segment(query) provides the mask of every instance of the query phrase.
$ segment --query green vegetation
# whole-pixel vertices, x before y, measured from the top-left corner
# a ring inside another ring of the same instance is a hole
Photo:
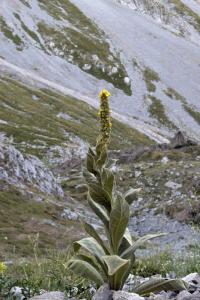
[[[150,113],[152,117],[156,118],[161,124],[170,128],[175,128],[175,126],[168,118],[165,112],[165,109],[162,103],[161,104],[161,100],[158,99],[154,96],[149,95],[148,97],[151,99],[152,103],[149,108],[149,113]]]
[[[147,88],[148,92],[154,92],[156,91],[156,87],[154,83],[155,82],[161,81],[160,80],[159,75],[154,71],[151,69],[147,67],[146,67],[144,71],[143,70],[143,75]]]
[[[38,30],[42,36],[45,42],[46,49],[51,53],[53,53],[62,57],[69,61],[69,62],[77,65],[84,71],[89,73],[97,78],[105,80],[112,83],[116,87],[122,90],[129,95],[132,94],[130,86],[128,86],[124,83],[124,79],[127,75],[127,74],[118,56],[114,57],[112,55],[109,44],[105,41],[103,37],[100,39],[93,35],[85,34],[75,28],[57,27],[51,27],[42,22],[38,22]],[[110,73],[113,67],[117,66],[118,71],[113,74]],[[96,62],[93,61],[93,57],[94,53],[98,57],[98,61]],[[108,59],[110,54],[113,58],[112,62]]]
[[[190,106],[189,105],[185,105],[184,107],[185,109],[197,122],[198,123],[200,124],[200,112],[194,109]]]
[[[22,50],[23,48],[24,43],[23,42],[19,36],[12,31],[14,30],[10,28],[2,16],[0,16],[0,30],[4,35],[7,39],[11,40],[16,46],[17,50]]]
[[[36,234],[30,243],[34,257],[31,261],[27,262],[17,263],[14,265],[8,267],[6,272],[2,274],[0,272],[0,299],[9,300],[15,300],[10,295],[10,291],[12,287],[17,286],[23,288],[23,295],[29,298],[35,295],[40,294],[42,290],[53,291],[60,291],[65,292],[67,296],[81,296],[87,299],[91,299],[91,295],[89,292],[89,282],[80,278],[78,276],[74,276],[70,270],[67,270],[67,262],[71,256],[71,254],[69,250],[61,252],[57,251],[46,251],[45,256],[40,254],[40,249],[38,245],[39,240]]]
[[[82,222],[86,232],[90,237],[74,242],[74,246],[75,256],[70,259],[68,263],[69,268],[75,273],[91,280],[96,283],[97,287],[104,283],[108,283],[111,290],[121,290],[125,283],[135,264],[135,252],[148,241],[164,234],[149,234],[134,241],[129,231],[128,226],[130,215],[130,206],[136,198],[137,190],[131,189],[123,195],[116,191],[115,177],[108,165],[107,147],[110,141],[111,125],[109,106],[109,98],[110,94],[104,89],[100,95],[100,123],[101,125],[100,136],[98,137],[95,151],[89,148],[87,159],[86,166],[83,170],[83,174],[88,187],[88,202],[92,210],[101,221],[103,225],[106,239],[102,239],[93,226],[86,222]],[[135,292],[144,296],[148,295],[152,292],[158,292],[170,286],[171,289],[178,290],[186,289],[187,285],[181,280],[154,279],[133,288]]]
[[[0,190],[0,212],[1,216],[0,221],[0,238],[1,242],[0,247],[0,260],[7,260],[20,257],[30,257],[33,255],[32,248],[30,241],[30,237],[39,232],[39,244],[40,254],[44,254],[47,249],[55,249],[56,244],[58,248],[63,249],[73,240],[71,233],[72,230],[75,237],[77,231],[80,234],[79,222],[69,221],[60,217],[65,206],[60,199],[60,203],[56,204],[50,199],[47,200],[45,194],[43,197],[43,201],[37,202],[26,195],[26,196],[16,188],[12,186],[8,186],[2,182],[0,183],[5,188]],[[55,226],[51,225],[51,222],[56,224]],[[36,189],[31,191],[37,193]],[[66,225],[69,230],[66,231]]]
[[[31,8],[31,5],[29,4],[29,0],[20,0],[23,4],[29,8]]]
[[[97,78],[105,80],[112,83],[116,87],[122,90],[129,95],[132,95],[131,87],[124,83],[124,78],[127,77],[127,73],[120,60],[119,55],[114,55],[111,51],[110,46],[106,39],[104,32],[97,27],[95,23],[88,18],[73,4],[68,0],[64,1],[60,0],[47,1],[41,0],[39,2],[42,9],[45,9],[52,17],[58,21],[63,20],[68,21],[72,26],[68,27],[62,26],[57,21],[57,26],[50,26],[42,22],[38,22],[38,30],[44,39],[46,48],[49,52],[62,57],[69,61],[71,63],[78,65],[82,70],[91,74]],[[117,72],[112,73],[111,71],[113,67],[117,68]],[[94,54],[97,58],[94,62]]]
[[[182,102],[184,108],[197,122],[198,123],[200,124],[200,112],[198,111],[194,108],[193,108],[189,105],[188,104],[186,98],[181,95],[175,90],[171,88],[169,88],[165,91],[164,91],[166,95],[173,99],[181,101],[181,104]]]
[[[38,44],[40,45],[41,49],[45,50],[44,46],[42,45],[38,36],[36,33],[29,29],[21,19],[19,14],[15,13],[14,12],[14,16],[20,21],[22,29]]]
[[[180,16],[184,16],[188,17],[188,21],[199,33],[200,31],[200,16],[196,13],[188,6],[184,4],[181,0],[171,0],[168,2],[171,2],[174,6],[176,11]]]
[[[188,103],[187,102],[187,101],[184,96],[183,96],[176,91],[175,89],[171,88],[167,88],[167,90],[164,90],[164,93],[169,97],[172,99],[178,100],[182,102],[184,104]]]
[[[94,144],[99,131],[96,120],[97,116],[97,111],[90,106],[83,102],[68,96],[63,96],[48,90],[36,90],[9,78],[0,78],[0,100],[1,104],[0,115],[0,119],[6,122],[5,124],[0,124],[1,131],[5,132],[9,136],[13,136],[17,147],[23,152],[37,155],[39,157],[43,158],[50,147],[56,145],[61,145],[67,142],[66,132],[74,134],[90,144]],[[118,149],[142,143],[146,145],[152,143],[147,137],[135,130],[114,120],[114,126],[112,140],[112,149]],[[67,120],[57,116],[59,113],[65,113],[71,117]]]
[[[145,258],[142,258],[137,261],[134,267],[133,272],[139,276],[148,277],[159,274],[164,277],[168,274],[173,272],[179,277],[183,277],[187,275],[195,272],[200,273],[200,250],[198,244],[190,249],[188,249],[188,253],[183,256],[179,256],[173,255],[171,251],[167,250],[153,254]]]
[[[32,249],[34,249],[34,259],[29,262],[22,262],[8,267],[6,272],[0,276],[0,296],[5,300],[12,300],[8,295],[10,290],[13,286],[17,286],[24,287],[26,295],[30,297],[39,294],[41,290],[55,291],[56,290],[63,291],[68,295],[75,296],[77,295],[90,300],[91,296],[88,290],[91,283],[86,280],[76,276],[67,269],[67,263],[71,257],[72,254],[70,250],[62,252],[56,251],[49,251],[43,256],[39,254],[39,250],[37,237],[34,237],[32,245]],[[131,273],[138,275],[136,276],[149,277],[160,273],[164,277],[168,274],[174,272],[179,278],[195,272],[200,273],[200,250],[198,245],[195,246],[188,250],[188,254],[183,256],[177,256],[172,254],[170,250],[167,250],[163,252],[157,252],[145,258],[141,258],[136,261]],[[133,287],[130,285],[130,292]]]

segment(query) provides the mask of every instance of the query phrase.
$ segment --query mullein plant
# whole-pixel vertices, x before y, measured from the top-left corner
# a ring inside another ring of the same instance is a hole
[[[87,156],[86,167],[83,168],[83,173],[88,189],[88,202],[91,209],[101,221],[104,228],[104,238],[99,234],[93,226],[86,222],[82,221],[83,226],[86,232],[89,236],[73,243],[75,255],[69,262],[69,268],[75,273],[96,283],[97,287],[107,282],[111,290],[121,290],[133,268],[135,261],[135,251],[143,245],[149,240],[164,235],[162,234],[152,234],[142,237],[134,242],[128,228],[130,213],[130,206],[133,201],[137,199],[137,190],[132,189],[123,195],[116,190],[116,186],[115,177],[108,165],[108,146],[110,142],[112,124],[109,106],[109,101],[110,93],[104,89],[100,94],[100,108],[99,112],[100,124],[100,132],[95,149],[89,148]],[[142,295],[167,288],[179,290],[185,289],[186,285],[180,280],[176,280],[154,279],[154,280],[136,287],[134,291]]]

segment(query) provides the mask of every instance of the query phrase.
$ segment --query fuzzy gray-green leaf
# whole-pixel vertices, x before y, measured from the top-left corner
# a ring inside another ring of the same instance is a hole
[[[109,194],[98,184],[92,184],[88,185],[89,189],[89,193],[91,198],[97,203],[103,206],[110,212],[111,208],[111,199]]]
[[[111,170],[104,168],[103,172],[101,178],[102,176],[102,180],[105,191],[106,190],[109,194],[111,198],[112,196],[113,189],[115,185],[115,179],[114,175]]]
[[[90,237],[77,241],[73,243],[75,253],[76,252],[78,252],[80,248],[82,248],[86,250],[95,257],[97,257],[101,259],[101,257],[105,255],[105,253],[103,249],[97,242],[93,237]]]
[[[110,254],[108,249],[106,245],[105,244],[105,243],[94,228],[92,227],[93,226],[85,222],[82,222],[84,227],[85,231],[99,243],[104,250],[104,252],[108,255]]]
[[[119,247],[125,232],[128,225],[130,213],[129,206],[127,202],[120,196],[118,196],[114,201],[112,205],[112,210],[111,210],[109,227],[110,229],[112,243],[112,247],[115,254],[119,253],[118,252]]]
[[[135,189],[131,188],[124,196],[125,199],[128,203],[130,206],[136,199],[137,201],[138,195],[141,190],[139,187],[139,189]]]
[[[105,226],[105,227],[108,232],[109,226],[109,216],[107,212],[104,207],[93,201],[89,194],[88,195],[88,202],[91,208],[97,216],[98,216]]]
[[[71,259],[69,263],[69,267],[75,274],[83,276],[83,277],[93,281],[99,286],[103,284],[104,282],[103,278],[99,272],[95,268],[95,267],[88,262],[82,260],[76,259]]]
[[[140,238],[135,242],[134,242],[132,246],[131,246],[121,254],[121,257],[124,258],[129,258],[132,254],[133,256],[134,252],[148,241],[155,238],[167,235],[163,233],[159,233],[161,234],[150,234]]]
[[[105,262],[107,266],[108,270],[108,275],[110,279],[110,283],[111,289],[116,290],[122,288],[123,282],[124,277],[128,270],[130,265],[130,260],[123,259],[116,255],[110,255],[108,256],[104,256],[103,259]]]
[[[147,296],[151,293],[153,293],[163,291],[181,291],[187,289],[188,287],[187,283],[180,279],[168,279],[158,278],[154,278],[150,280],[141,284],[137,287],[134,290],[135,293],[137,293],[142,296]]]

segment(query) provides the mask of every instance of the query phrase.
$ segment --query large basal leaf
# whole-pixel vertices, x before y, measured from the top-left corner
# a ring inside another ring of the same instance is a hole
[[[94,282],[99,286],[101,286],[104,282],[103,278],[99,272],[95,268],[95,267],[88,262],[81,260],[75,259],[71,259],[68,265],[71,270],[76,274],[79,276],[83,276],[83,277],[93,281]]]
[[[136,200],[138,199],[138,194],[140,193],[141,189],[139,188],[140,189],[135,189],[131,188],[128,192],[125,193],[124,197],[125,199],[128,203],[130,205]]]
[[[135,255],[133,255],[130,257],[130,261],[129,266],[124,274],[122,281],[122,286],[124,285],[130,274],[133,269],[135,262]]]
[[[94,201],[99,204],[103,206],[107,209],[108,212],[110,212],[111,208],[111,199],[109,194],[98,184],[90,184],[88,185],[89,189],[89,192],[90,196],[93,200]]]
[[[91,265],[98,271],[100,272],[100,268],[95,259],[91,256],[84,254],[78,254],[73,258],[76,259],[81,260],[87,262]]]
[[[134,292],[142,296],[147,296],[151,293],[159,292],[164,291],[176,291],[178,292],[187,289],[188,287],[187,283],[180,279],[166,279],[158,278],[154,278],[150,280],[139,285],[138,287],[134,288]]]
[[[93,201],[89,194],[88,195],[88,202],[91,208],[94,212],[100,219],[103,223],[106,229],[107,232],[109,228],[109,217],[108,213],[103,206],[100,205]]]
[[[103,259],[104,260],[108,270],[108,274],[110,281],[110,288],[114,290],[118,290],[122,288],[124,276],[129,268],[130,264],[130,260],[127,260],[123,259],[116,255],[112,255],[108,256],[104,256]]]
[[[85,238],[81,240],[77,241],[73,243],[74,251],[77,253],[80,249],[81,248],[89,252],[97,261],[100,265],[101,267],[103,272],[106,273],[106,269],[102,259],[102,255],[103,256],[106,254],[103,249],[93,237],[89,237],[91,238]]]
[[[112,197],[113,187],[114,189],[115,183],[115,179],[114,175],[111,170],[104,168],[102,174],[101,178],[102,180],[104,189],[109,193],[110,197]]]
[[[161,233],[159,234],[150,234],[140,238],[135,242],[134,242],[132,246],[131,246],[121,254],[121,257],[124,258],[128,258],[132,255],[133,255],[136,250],[142,246],[148,241],[155,238],[167,235],[165,233]]]
[[[130,213],[129,206],[127,202],[120,196],[118,196],[114,201],[112,206],[112,210],[111,210],[109,227],[111,235],[112,247],[115,254],[118,254],[118,250],[123,237],[125,232],[128,225]]]
[[[101,238],[97,232],[93,227],[93,226],[85,222],[82,222],[84,227],[85,231],[99,243],[104,250],[105,254],[107,255],[111,254],[110,253],[107,246],[106,246],[104,241]]]
[[[74,251],[77,252],[82,248],[87,251],[95,257],[97,257],[101,259],[101,257],[105,255],[105,253],[103,249],[97,242],[93,237],[87,237],[89,238],[84,238],[80,240],[73,243]]]

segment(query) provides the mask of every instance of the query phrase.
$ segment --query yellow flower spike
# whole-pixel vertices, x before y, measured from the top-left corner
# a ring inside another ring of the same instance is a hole
[[[100,124],[101,126],[100,131],[100,135],[97,141],[106,145],[109,143],[111,131],[112,123],[111,125],[111,120],[109,104],[109,98],[111,95],[107,90],[103,89],[99,95],[100,99],[100,106],[98,116],[99,114],[100,120]]]
[[[7,266],[2,262],[0,262],[0,274],[6,273],[4,272],[7,270]]]
[[[105,89],[103,89],[100,93],[99,95],[100,99],[103,98],[107,98],[111,96],[111,94]]]

